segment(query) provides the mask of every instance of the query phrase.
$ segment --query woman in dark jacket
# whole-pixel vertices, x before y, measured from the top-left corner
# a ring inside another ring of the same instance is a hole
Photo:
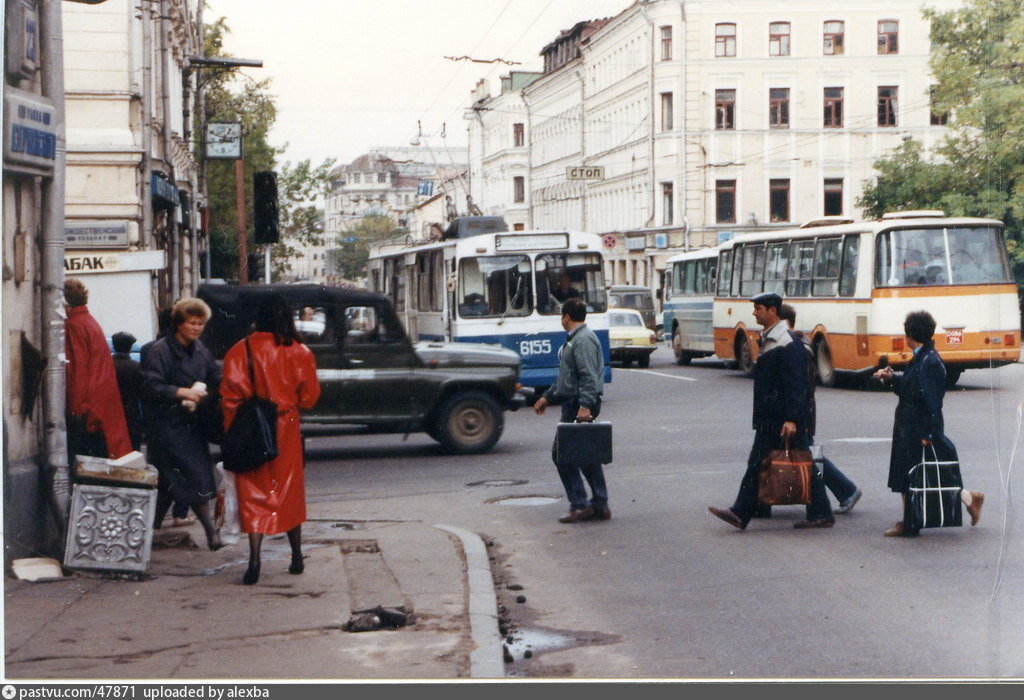
[[[184,518],[190,506],[202,523],[211,551],[223,546],[215,526],[209,502],[217,494],[209,449],[209,412],[203,404],[213,400],[220,382],[220,370],[212,355],[199,338],[212,312],[206,303],[196,298],[182,298],[172,308],[170,332],[153,343],[143,359],[142,370],[149,457],[159,472],[159,486],[154,525],[159,526],[173,500],[175,518]]]
[[[890,366],[879,370],[873,376],[889,384],[899,398],[895,414],[888,484],[891,491],[902,494],[904,518],[884,533],[886,537],[913,536],[919,534],[918,526],[908,519],[909,472],[912,468],[922,461],[922,455],[927,449],[943,460],[958,460],[955,447],[945,434],[942,411],[946,382],[946,372],[943,362],[934,347],[935,320],[926,310],[908,313],[904,323],[907,344],[915,353],[905,372],[895,373]],[[961,490],[961,498],[971,516],[972,526],[979,522],[984,493]]]

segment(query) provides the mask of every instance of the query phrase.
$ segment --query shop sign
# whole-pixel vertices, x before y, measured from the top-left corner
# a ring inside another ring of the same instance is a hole
[[[120,270],[120,257],[116,254],[73,253],[64,255],[64,270],[66,274],[76,274],[95,273],[116,272]]]
[[[56,157],[56,141],[55,110],[51,100],[5,85],[4,94],[3,156],[5,168],[26,170],[35,174],[51,175]]]
[[[65,242],[67,248],[82,247],[127,247],[129,243],[129,225],[127,221],[68,221],[65,225]]]

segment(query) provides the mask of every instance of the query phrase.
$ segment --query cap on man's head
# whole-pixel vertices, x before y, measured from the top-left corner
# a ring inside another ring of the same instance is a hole
[[[772,292],[767,292],[756,295],[750,299],[751,302],[762,305],[766,307],[773,307],[777,310],[780,308],[783,302],[782,298],[779,294]]]
[[[129,353],[136,340],[135,336],[126,332],[117,332],[111,338],[114,351],[120,353]]]

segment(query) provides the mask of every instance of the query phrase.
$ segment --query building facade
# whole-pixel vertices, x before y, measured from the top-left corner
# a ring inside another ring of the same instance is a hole
[[[583,21],[566,30],[542,50],[544,73],[518,92],[526,112],[528,202],[526,228],[575,228],[605,235],[609,283],[659,285],[664,260],[677,251],[713,245],[741,232],[791,226],[826,215],[859,216],[854,201],[874,175],[872,163],[910,137],[931,148],[946,134],[945,116],[933,113],[930,102],[929,27],[916,0],[841,2],[837,0],[638,0],[612,18]],[[486,192],[484,181],[492,181],[498,192],[513,184],[485,164],[488,121],[498,123],[503,117],[476,107],[489,105],[476,91],[470,113],[483,126],[469,137],[483,155],[472,159],[471,181]],[[928,4],[940,10],[959,8],[962,0],[938,0]]]

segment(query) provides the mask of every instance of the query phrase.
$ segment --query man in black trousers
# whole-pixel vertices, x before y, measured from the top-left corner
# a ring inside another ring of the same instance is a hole
[[[755,439],[735,502],[731,508],[708,508],[712,514],[739,529],[745,529],[758,504],[758,478],[765,459],[773,449],[780,449],[787,439],[792,449],[807,450],[809,443],[808,433],[809,417],[806,356],[803,346],[789,331],[788,324],[780,319],[781,295],[765,292],[752,298],[755,319],[762,327],[759,353],[754,371],[753,427],[755,431]],[[811,502],[807,507],[806,520],[795,523],[796,528],[826,528],[834,526],[834,518],[821,475],[812,469]]]

